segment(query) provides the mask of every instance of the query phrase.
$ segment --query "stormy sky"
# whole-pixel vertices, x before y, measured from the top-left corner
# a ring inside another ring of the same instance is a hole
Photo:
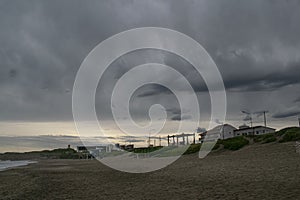
[[[242,120],[248,117],[240,112],[245,109],[251,112],[268,110],[268,125],[277,128],[297,125],[297,117],[300,113],[300,38],[300,2],[296,0],[253,0],[249,1],[231,0],[187,0],[120,0],[100,1],[58,0],[46,1],[42,0],[22,1],[1,0],[0,5],[0,135],[6,136],[15,135],[76,134],[72,114],[72,89],[76,74],[83,60],[96,45],[113,35],[129,29],[141,27],[163,27],[179,31],[193,38],[203,46],[214,60],[223,78],[227,96],[227,114],[226,121],[236,126],[246,122]],[[106,122],[106,130],[114,133],[117,129],[112,119],[109,102],[112,90],[118,78],[136,65],[152,62],[156,62],[168,65],[178,70],[189,80],[197,94],[203,120],[199,125],[206,127],[210,113],[210,101],[206,85],[190,64],[172,53],[150,49],[131,52],[119,58],[112,63],[98,87],[96,97],[96,108],[98,117]],[[166,107],[168,117],[167,133],[180,120],[189,120],[180,118],[180,111],[175,97],[167,88],[157,85],[146,85],[135,92],[130,105],[133,118],[144,124],[148,119],[148,110],[151,105],[158,103]],[[263,119],[260,115],[253,115],[254,124],[261,125]],[[191,131],[198,127],[191,127]]]

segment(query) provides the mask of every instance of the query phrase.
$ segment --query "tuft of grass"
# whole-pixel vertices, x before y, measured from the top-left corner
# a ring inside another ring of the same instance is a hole
[[[224,145],[224,149],[232,150],[234,151],[240,149],[245,146],[249,144],[249,141],[242,136],[238,136],[240,137],[236,137],[223,140],[220,142]]]
[[[273,133],[268,133],[270,134],[258,135],[253,136],[253,141],[256,143],[260,142],[265,143],[275,142],[277,140],[275,134]]]
[[[273,135],[269,137],[264,139],[262,143],[269,143],[277,141],[276,137]]]
[[[215,145],[212,150],[216,150],[220,148],[220,142],[218,141]]]
[[[184,155],[189,154],[195,153],[200,151],[201,146],[200,142],[199,144],[191,144],[187,150],[185,151]]]

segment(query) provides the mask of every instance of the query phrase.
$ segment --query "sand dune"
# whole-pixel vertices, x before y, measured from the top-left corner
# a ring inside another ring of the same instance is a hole
[[[133,174],[116,171],[107,167],[95,160],[42,160],[35,164],[5,171],[0,173],[0,199],[300,199],[300,155],[295,151],[294,142],[280,144],[276,143],[248,146],[238,151],[233,152],[229,151],[215,152],[203,159],[199,159],[196,154],[184,156],[166,168],[154,172],[143,174]]]

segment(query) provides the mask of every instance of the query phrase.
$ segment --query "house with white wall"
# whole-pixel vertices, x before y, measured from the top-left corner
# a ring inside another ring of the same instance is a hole
[[[271,133],[273,133],[277,130],[269,127],[262,126],[258,126],[248,127],[250,126],[242,125],[244,126],[240,126],[239,129],[235,130],[234,132],[234,136],[238,136],[255,135],[261,135]]]
[[[226,139],[239,136],[256,135],[261,135],[270,133],[274,133],[276,130],[272,128],[263,126],[258,126],[250,127],[246,125],[243,125],[238,128],[240,129],[238,129],[233,126],[229,124],[225,124],[223,125],[219,125],[212,129],[199,134],[199,141],[201,144],[204,140],[209,141],[214,141],[218,139]]]
[[[238,129],[233,126],[229,124],[225,124],[223,125],[219,125],[222,127],[221,131],[221,135],[220,139],[226,139],[234,137],[234,131],[235,131]]]
[[[204,140],[204,139],[207,141],[214,141],[218,139],[226,139],[234,137],[234,131],[237,130],[235,127],[229,124],[225,124],[223,125],[219,125],[212,129],[199,134],[199,140],[201,144]]]

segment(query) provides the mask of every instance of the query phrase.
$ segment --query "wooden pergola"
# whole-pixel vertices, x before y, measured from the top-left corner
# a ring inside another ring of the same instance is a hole
[[[170,139],[172,138],[173,142],[172,144],[171,142],[171,145],[175,146],[175,145],[179,146],[180,145],[186,145],[190,144],[189,141],[189,137],[193,136],[193,142],[191,143],[195,144],[195,133],[189,134],[181,133],[183,134],[172,135],[168,135],[167,138],[168,146],[170,146]],[[175,143],[175,139],[176,137],[176,141]],[[181,138],[181,142],[180,140]]]

